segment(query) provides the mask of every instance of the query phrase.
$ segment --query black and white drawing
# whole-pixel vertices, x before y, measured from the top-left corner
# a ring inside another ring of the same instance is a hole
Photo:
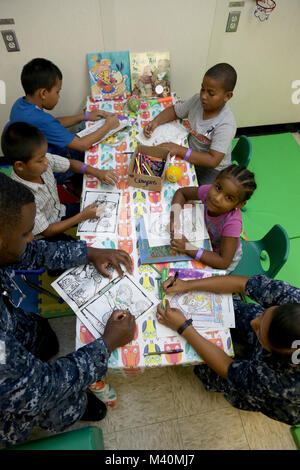
[[[97,191],[85,191],[83,195],[82,209],[95,202],[99,203],[99,207],[104,204],[104,208],[99,217],[81,222],[78,226],[77,235],[86,235],[109,234],[115,234],[117,230],[118,217],[120,204],[121,192]]]
[[[108,285],[106,289],[95,296],[92,300],[88,302],[79,310],[75,312],[93,335],[96,338],[103,334],[106,324],[111,315],[114,310],[128,310],[137,319],[148,312],[157,305],[158,301],[147,293],[141,286],[137,284],[132,276],[125,274],[123,278],[117,278]]]

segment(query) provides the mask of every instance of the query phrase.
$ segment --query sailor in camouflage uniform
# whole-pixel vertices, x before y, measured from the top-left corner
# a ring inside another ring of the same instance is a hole
[[[35,425],[56,433],[62,431],[86,414],[88,400],[86,392],[89,385],[101,379],[106,373],[109,356],[114,349],[131,341],[135,330],[135,318],[127,312],[125,317],[121,311],[115,311],[109,319],[104,333],[102,337],[68,355],[46,362],[51,357],[59,351],[57,339],[47,320],[35,314],[26,312],[19,307],[22,296],[20,291],[20,301],[11,295],[18,290],[14,277],[14,269],[38,269],[46,267],[52,269],[67,269],[71,267],[92,262],[101,274],[110,276],[107,270],[108,265],[114,266],[122,276],[121,263],[128,271],[132,271],[130,257],[122,250],[100,250],[87,247],[84,241],[50,243],[43,241],[32,241],[32,229],[34,225],[35,210],[34,197],[26,187],[0,173],[0,280],[1,284],[0,301],[0,444],[6,446],[23,442],[29,435]],[[96,402],[102,403],[95,397]]]
[[[241,351],[233,360],[222,350],[202,337],[191,325],[185,328],[182,334],[204,360],[206,364],[196,366],[193,371],[203,383],[207,391],[220,392],[233,406],[244,410],[261,412],[271,418],[291,425],[300,424],[300,290],[282,281],[270,279],[263,275],[256,275],[250,278],[242,276],[219,276],[193,281],[184,281],[177,279],[172,286],[168,287],[175,278],[170,278],[164,282],[164,288],[167,294],[197,290],[221,293],[238,293],[247,296],[259,304],[246,303],[238,297],[234,297],[234,305],[236,328],[231,330],[233,339],[240,347]],[[169,308],[168,303],[165,312],[159,305],[157,314],[158,320],[165,325],[177,330],[186,319],[179,310]]]

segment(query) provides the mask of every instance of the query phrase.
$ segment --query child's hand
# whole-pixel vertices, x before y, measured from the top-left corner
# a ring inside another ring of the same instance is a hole
[[[96,121],[104,117],[103,115],[103,111],[96,109],[98,110],[93,110],[89,112],[87,121]]]
[[[184,315],[179,309],[171,308],[168,300],[166,300],[166,306],[164,311],[161,304],[158,305],[157,310],[157,320],[164,325],[176,331],[177,331],[180,326],[186,321],[186,319]]]
[[[120,123],[118,117],[115,115],[110,114],[106,119],[106,124],[109,130],[112,130],[118,127],[119,127]]]
[[[175,155],[181,157],[183,147],[172,142],[165,142],[160,144],[156,147],[162,147],[167,148],[171,155]],[[184,154],[185,155],[186,151]]]
[[[98,218],[97,213],[98,207],[99,209],[99,204],[96,202],[94,202],[83,209],[80,214],[81,214],[81,220],[83,221],[85,220]]]
[[[106,185],[115,185],[118,181],[118,173],[114,170],[98,170],[97,174],[95,175],[98,179],[101,182]]]
[[[186,253],[186,250],[187,252],[189,242],[185,236],[180,234],[177,231],[177,236],[171,239],[171,248],[181,253]]]
[[[150,138],[153,132],[158,126],[155,122],[154,120],[152,121],[151,121],[144,127],[143,132],[146,138]]]
[[[171,276],[162,284],[162,287],[164,291],[167,295],[169,294],[185,292],[187,289],[187,282],[177,278],[174,282],[174,278],[175,277]],[[174,283],[172,286],[173,281]]]

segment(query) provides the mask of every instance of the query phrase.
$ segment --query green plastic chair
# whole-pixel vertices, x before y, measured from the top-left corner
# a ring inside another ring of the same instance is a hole
[[[286,230],[277,223],[261,240],[253,241],[241,240],[242,244],[243,254],[242,258],[236,268],[229,274],[237,275],[241,275],[250,277],[256,274],[264,274],[270,278],[274,278],[286,261],[287,261],[290,247],[290,243]]]
[[[61,433],[56,435],[41,439],[30,441],[24,444],[9,447],[2,450],[104,450],[104,446],[102,430],[99,427],[91,426],[72,431]]]
[[[252,144],[248,137],[244,135],[242,135],[239,139],[232,151],[231,154],[231,162],[234,163],[248,167],[252,153]]]
[[[300,450],[300,423],[299,425],[295,425],[290,427],[290,430],[295,443],[298,449]]]

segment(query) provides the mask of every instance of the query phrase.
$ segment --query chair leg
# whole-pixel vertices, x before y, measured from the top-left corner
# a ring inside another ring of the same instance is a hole
[[[25,274],[22,274],[21,277],[24,282],[29,286],[34,289],[56,300],[60,303],[63,303],[64,301],[62,298],[56,295],[37,284],[33,283],[32,281],[28,280]]]

